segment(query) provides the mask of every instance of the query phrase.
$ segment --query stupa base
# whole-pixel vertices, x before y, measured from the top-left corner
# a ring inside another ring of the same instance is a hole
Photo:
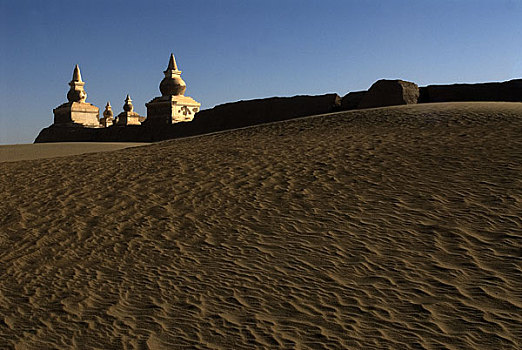
[[[181,95],[175,95],[171,96],[164,96],[155,98],[146,104],[147,110],[147,118],[144,124],[149,125],[174,124],[174,123],[191,121],[200,108],[200,103],[199,103],[190,97]]]
[[[100,127],[98,116],[99,114],[99,108],[89,103],[81,102],[70,102],[63,104],[53,110],[54,116],[54,124],[62,126],[78,126],[96,128]]]

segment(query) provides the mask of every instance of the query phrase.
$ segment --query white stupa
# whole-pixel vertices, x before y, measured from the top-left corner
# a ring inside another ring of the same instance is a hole
[[[169,124],[192,120],[200,108],[200,104],[192,98],[184,95],[187,86],[181,77],[181,72],[178,68],[173,54],[171,54],[168,66],[166,71],[164,71],[165,76],[160,85],[161,97],[157,97],[146,104],[147,110],[147,118],[145,123],[148,125]]]
[[[82,81],[80,70],[77,64],[74,69],[72,80],[69,83],[70,89],[67,95],[68,102],[61,105],[53,110],[54,116],[54,124],[62,126],[72,126],[95,127],[100,127],[98,116],[99,116],[99,108],[89,103],[85,102],[87,95],[84,89],[85,82]]]

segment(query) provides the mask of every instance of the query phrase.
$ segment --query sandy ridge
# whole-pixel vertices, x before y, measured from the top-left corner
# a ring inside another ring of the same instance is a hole
[[[112,152],[0,164],[0,257],[0,346],[22,348],[220,348],[224,349],[279,348],[393,348],[410,349],[520,348],[522,336],[522,262],[520,256],[522,249],[522,103],[454,103],[398,107],[349,112],[284,122]]]

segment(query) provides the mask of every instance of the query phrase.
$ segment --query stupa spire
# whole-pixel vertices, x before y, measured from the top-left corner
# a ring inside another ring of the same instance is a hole
[[[82,80],[80,70],[78,65],[77,63],[74,69],[72,81],[81,82],[82,82]]]
[[[72,79],[69,83],[70,89],[67,95],[69,102],[78,102],[82,103],[85,102],[87,94],[84,89],[85,84],[82,80],[80,70],[77,63],[74,69]]]
[[[178,69],[176,61],[174,56],[172,52],[170,58],[169,63],[167,69],[167,71],[170,71],[175,70],[173,71],[178,71]]]

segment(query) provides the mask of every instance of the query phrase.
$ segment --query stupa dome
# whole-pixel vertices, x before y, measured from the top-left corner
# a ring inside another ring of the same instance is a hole
[[[171,54],[168,66],[166,71],[164,71],[165,76],[160,85],[160,90],[163,96],[171,96],[184,95],[186,88],[186,84],[181,77],[181,72],[178,68],[173,54]]]

